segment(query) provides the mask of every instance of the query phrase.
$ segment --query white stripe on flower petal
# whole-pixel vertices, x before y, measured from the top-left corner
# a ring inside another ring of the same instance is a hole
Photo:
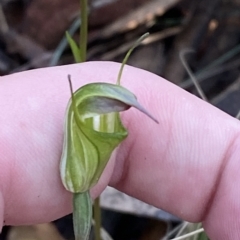
[[[93,129],[96,131],[100,131],[101,121],[101,116],[99,115],[95,116],[93,118]]]

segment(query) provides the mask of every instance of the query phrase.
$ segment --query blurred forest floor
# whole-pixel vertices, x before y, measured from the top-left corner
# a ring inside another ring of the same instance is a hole
[[[128,49],[137,38],[146,32],[150,33],[149,38],[145,40],[141,46],[136,49],[130,58],[128,64],[137,67],[150,71],[165,78],[192,93],[197,95],[195,87],[187,74],[179,55],[182,53],[210,102],[234,117],[240,109],[240,0],[203,0],[199,1],[189,0],[91,0],[89,7],[89,26],[88,61],[114,61],[121,62]],[[57,65],[69,64],[74,62],[72,55],[65,38],[65,30],[70,31],[77,40],[80,24],[78,19],[79,13],[79,0],[0,0],[0,76],[26,70]],[[0,237],[1,240],[39,239],[63,239],[53,225],[41,225],[28,227],[35,233],[41,230],[48,233],[42,237],[21,237],[20,233],[13,237],[13,231],[20,231],[24,228],[5,228]],[[156,227],[149,227],[151,234],[142,233],[139,237],[119,238],[120,240],[127,239],[153,240],[158,239],[163,235],[164,231],[156,231]],[[46,236],[51,236],[48,231],[54,232],[57,236],[48,238]],[[154,219],[151,226],[161,224],[166,227],[164,223],[156,223]]]

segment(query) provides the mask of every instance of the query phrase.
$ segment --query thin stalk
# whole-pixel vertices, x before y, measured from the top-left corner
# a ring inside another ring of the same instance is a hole
[[[88,1],[86,0],[80,0],[81,14],[81,20],[80,37],[80,43],[79,45],[80,47],[81,61],[84,62],[86,61],[87,45],[88,33]]]
[[[240,44],[237,46],[225,53],[217,59],[215,60],[211,63],[208,66],[204,67],[195,73],[195,75],[198,79],[198,81],[205,80],[206,76],[210,75],[210,77],[215,75],[232,68],[233,67],[235,67],[233,63],[232,62],[226,63],[227,61],[239,54],[240,50]],[[185,88],[189,87],[192,82],[192,80],[190,79],[188,79],[182,83],[180,87]],[[234,63],[237,62],[239,61],[234,61]],[[222,64],[224,64],[225,62],[225,65]]]
[[[187,238],[188,237],[193,236],[197,234],[199,234],[205,231],[204,230],[202,227],[201,229],[199,229],[184,235],[170,240],[182,240]]]
[[[192,72],[187,63],[185,57],[186,54],[189,53],[194,52],[193,50],[187,49],[186,50],[182,50],[180,53],[180,58],[184,67],[189,75],[191,79],[194,84],[194,85],[197,90],[197,91],[201,98],[207,102],[208,102],[206,95],[205,95],[200,86],[200,85]]]
[[[170,237],[181,229],[182,229],[182,226],[186,223],[184,222],[181,223],[173,229],[166,234],[163,238],[163,239],[160,240],[168,240]]]
[[[75,240],[88,240],[91,227],[92,211],[91,197],[90,196],[89,191],[82,193],[74,193],[73,196],[73,222],[74,230]]]
[[[58,64],[59,60],[67,46],[68,46],[68,41],[66,37],[66,35],[64,35],[64,36],[56,48],[54,52],[50,61],[49,66],[56,66]],[[79,18],[77,18],[71,25],[69,29],[68,30],[69,35],[72,36],[79,28],[80,27],[81,29],[81,22]]]
[[[237,119],[240,120],[240,109],[238,113],[236,116]]]
[[[189,224],[189,222],[184,222],[182,226],[178,232],[176,236],[176,237],[180,236]]]
[[[95,240],[102,240],[101,237],[101,214],[100,201],[100,197],[99,197],[94,200],[94,219],[95,223],[94,228],[94,232]]]
[[[202,228],[202,224],[200,223],[198,224],[197,225],[197,229],[195,230],[200,229]],[[199,234],[196,234],[193,239],[194,240],[198,240],[199,238]]]
[[[1,3],[0,6],[0,17],[1,25],[0,32],[3,32],[1,33],[5,34],[9,31],[9,27],[5,16]]]
[[[137,46],[141,44],[141,42],[149,36],[149,33],[146,33],[140,37],[135,43],[132,47],[127,53],[122,63],[118,76],[117,81],[117,85],[120,85],[120,80],[122,75],[123,69],[128,59],[132,52]]]

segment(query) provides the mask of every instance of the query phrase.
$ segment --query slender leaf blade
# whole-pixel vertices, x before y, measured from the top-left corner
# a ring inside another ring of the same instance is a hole
[[[81,57],[81,51],[77,44],[70,34],[69,35],[68,31],[66,31],[66,37],[70,47],[73,55],[74,57],[75,62],[79,63],[82,62]]]

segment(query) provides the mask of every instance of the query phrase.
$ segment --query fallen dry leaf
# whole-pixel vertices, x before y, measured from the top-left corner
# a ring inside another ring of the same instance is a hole
[[[8,235],[7,240],[64,240],[56,228],[52,223],[48,223],[44,224],[41,224],[29,226],[16,226],[11,228]]]

